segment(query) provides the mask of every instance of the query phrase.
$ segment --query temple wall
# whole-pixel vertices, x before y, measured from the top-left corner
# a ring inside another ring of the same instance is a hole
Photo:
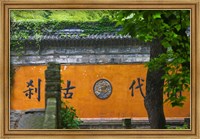
[[[137,81],[134,87],[138,86],[137,78],[141,78],[144,79],[142,89],[145,95],[146,78],[147,68],[145,68],[144,64],[136,64],[102,65],[73,65],[63,64],[61,67],[61,79],[63,80],[62,87],[63,89],[67,87],[67,80],[72,81],[70,86],[74,86],[75,88],[68,91],[73,93],[72,98],[64,98],[65,90],[62,90],[62,99],[65,103],[75,107],[77,113],[80,118],[107,118],[114,117],[118,118],[125,117],[146,117],[147,115],[144,105],[144,99],[140,93],[139,89],[134,89],[134,96],[131,95],[131,91],[129,88],[133,80]],[[45,81],[44,72],[47,68],[46,65],[32,65],[30,66],[17,66],[15,75],[14,82],[11,94],[11,109],[18,110],[24,110],[36,108],[45,108]],[[172,108],[169,104],[165,103],[165,113],[166,117],[186,117],[190,116],[190,92],[184,92],[183,95],[188,97],[183,108]],[[100,79],[107,79],[112,86],[112,93],[108,98],[104,99],[99,99],[94,93],[94,86],[95,82]],[[32,78],[34,87],[37,87],[38,79],[41,79],[41,99],[39,102],[37,99],[37,93],[33,92],[30,100],[27,96],[26,98],[24,91],[28,89],[27,84],[30,80]]]
[[[15,67],[14,81],[11,89],[10,104],[11,109],[16,110],[23,110],[41,108],[45,108],[45,76],[44,72],[47,68],[46,66],[48,62],[54,62],[61,63],[61,73],[62,87],[63,89],[67,88],[67,81],[70,81],[70,86],[76,87],[67,92],[74,94],[69,98],[64,98],[65,96],[66,90],[62,90],[61,95],[62,101],[73,106],[77,111],[78,116],[81,118],[108,118],[139,117],[148,117],[144,105],[144,99],[140,93],[140,89],[134,88],[139,85],[137,78],[143,79],[141,88],[145,94],[146,79],[147,69],[144,65],[145,62],[149,61],[149,54],[150,46],[143,43],[139,43],[134,40],[129,39],[125,40],[121,39],[105,40],[100,39],[96,40],[94,39],[87,41],[83,39],[75,40],[56,40],[56,38],[52,38],[51,42],[49,39],[41,41],[41,45],[39,49],[34,45],[25,45],[24,49],[21,56],[14,51],[11,51],[11,57],[10,55],[11,62]],[[188,97],[183,108],[172,108],[169,104],[165,104],[164,108],[166,117],[190,117],[190,92],[183,92],[183,95]],[[112,91],[109,97],[104,99],[99,99],[94,92],[94,84],[101,79],[105,79],[111,84]],[[31,97],[29,99],[27,83],[32,80],[33,88]],[[133,81],[134,79],[136,82],[133,88],[134,96],[132,94],[130,87]],[[40,81],[40,102],[38,99],[38,81]],[[30,44],[31,40],[29,40],[29,44]]]

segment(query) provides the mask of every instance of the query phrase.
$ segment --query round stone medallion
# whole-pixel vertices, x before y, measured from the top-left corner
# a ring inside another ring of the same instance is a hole
[[[104,99],[108,98],[111,94],[112,92],[112,88],[111,84],[108,80],[104,79],[99,79],[101,80],[96,81],[96,83],[95,83],[93,88],[94,92],[95,95],[100,99]]]

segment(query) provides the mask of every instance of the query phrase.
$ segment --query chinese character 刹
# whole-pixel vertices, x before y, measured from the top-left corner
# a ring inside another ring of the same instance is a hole
[[[36,87],[34,88],[33,80],[31,78],[29,82],[26,82],[27,84],[28,89],[22,92],[26,94],[24,95],[30,99],[31,99],[31,96],[35,94],[31,91],[35,90],[35,93],[37,93],[37,100],[40,101],[41,97],[40,95],[41,91],[40,93],[41,89],[40,90],[41,81],[43,80],[39,79],[38,80],[38,85],[36,89]]]

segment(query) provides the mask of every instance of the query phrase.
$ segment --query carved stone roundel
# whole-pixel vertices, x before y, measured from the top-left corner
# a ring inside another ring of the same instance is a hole
[[[111,84],[108,80],[104,79],[99,79],[101,80],[96,81],[96,83],[95,83],[93,88],[94,92],[95,95],[100,99],[104,99],[108,98],[111,94],[112,92],[112,88]]]

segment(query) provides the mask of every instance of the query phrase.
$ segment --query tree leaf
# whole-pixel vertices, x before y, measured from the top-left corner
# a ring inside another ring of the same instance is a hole
[[[178,23],[175,27],[178,32],[181,28],[181,25],[179,24]]]
[[[171,46],[169,42],[167,41],[162,41],[162,45],[166,48],[167,48]]]
[[[153,15],[153,19],[160,19],[161,17],[161,13],[159,12],[160,13],[156,13]]]

